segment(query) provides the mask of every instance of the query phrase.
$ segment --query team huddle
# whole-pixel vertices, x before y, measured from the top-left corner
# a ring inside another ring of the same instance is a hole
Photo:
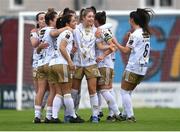
[[[148,67],[150,52],[150,32],[148,26],[152,11],[147,9],[138,9],[130,13],[129,22],[133,31],[128,34],[129,39],[128,40],[126,46],[122,46],[111,33],[112,23],[106,23],[106,11],[96,12],[96,8],[92,6],[81,10],[78,19],[75,11],[66,8],[61,12],[59,14],[51,8],[46,12],[41,12],[36,15],[37,25],[35,29],[32,29],[30,37],[31,43],[33,47],[33,59],[32,63],[33,71],[33,80],[36,93],[34,107],[34,115],[35,113],[34,123],[42,123],[42,110],[46,104],[46,113],[43,123],[59,123],[63,122],[68,123],[82,123],[86,121],[81,118],[78,112],[78,108],[80,100],[81,90],[81,83],[84,76],[86,77],[91,107],[91,113],[89,121],[94,123],[98,123],[103,115],[101,108],[101,96],[104,98],[108,105],[109,113],[106,119],[111,122],[118,121],[123,121],[136,122],[134,115],[131,96],[131,93],[144,77],[147,71]],[[119,109],[114,96],[113,89],[114,66],[115,54],[116,50],[129,55],[129,59],[123,74],[119,96],[121,96],[123,108],[122,113]],[[61,108],[64,108],[64,119],[59,119],[58,115]]]

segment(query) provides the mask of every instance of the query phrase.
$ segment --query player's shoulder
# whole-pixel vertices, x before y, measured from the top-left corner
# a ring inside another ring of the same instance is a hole
[[[64,33],[67,34],[71,34],[73,33],[69,30],[65,30]]]
[[[96,28],[93,24],[92,29],[94,33],[96,32],[98,28]]]
[[[61,35],[62,36],[66,38],[67,39],[71,39],[69,38],[73,36],[71,31],[70,30],[66,30],[62,32]]]
[[[80,24],[77,24],[75,30],[74,28],[75,32],[77,30],[81,30],[83,27],[82,23],[78,23]]]
[[[143,33],[143,31],[140,27],[140,29],[136,29],[131,35],[137,37],[141,37]]]
[[[109,29],[102,29],[102,33],[105,34],[112,34],[111,30]]]
[[[38,29],[37,28],[33,28],[31,31],[31,33],[38,32]]]
[[[38,38],[38,29],[34,28],[35,29],[32,29],[30,33],[30,37],[33,37]]]

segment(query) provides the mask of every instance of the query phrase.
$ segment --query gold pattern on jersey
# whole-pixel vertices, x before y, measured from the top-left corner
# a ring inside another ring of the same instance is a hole
[[[95,36],[94,37],[93,29],[91,28],[84,28],[83,30],[79,30],[80,32],[81,42],[86,41],[84,42],[89,42],[93,40]]]

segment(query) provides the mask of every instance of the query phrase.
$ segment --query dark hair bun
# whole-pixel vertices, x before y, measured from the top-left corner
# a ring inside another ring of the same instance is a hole
[[[102,15],[105,16],[106,16],[106,12],[104,11],[102,11]]]
[[[54,8],[48,8],[48,12],[54,12],[55,11]]]
[[[63,14],[67,14],[70,10],[69,8],[65,8],[63,11]]]
[[[93,6],[89,7],[92,9],[95,14],[96,14],[96,8]]]

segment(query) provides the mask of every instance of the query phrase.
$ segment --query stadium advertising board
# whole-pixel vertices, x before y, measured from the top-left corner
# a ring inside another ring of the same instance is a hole
[[[15,109],[16,107],[16,101],[17,97],[16,90],[16,86],[14,85],[0,85],[0,108],[3,109]],[[23,108],[33,108],[34,102],[34,97],[35,93],[33,89],[29,87],[25,87],[22,93]]]

